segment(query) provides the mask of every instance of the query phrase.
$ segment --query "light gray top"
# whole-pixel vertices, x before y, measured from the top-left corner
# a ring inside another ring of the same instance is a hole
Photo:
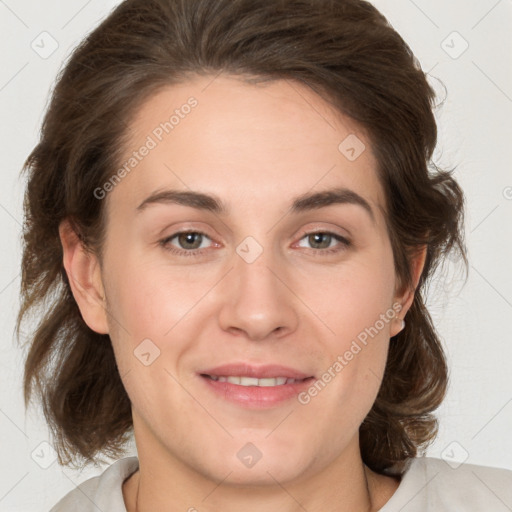
[[[458,465],[453,462],[448,463],[441,459],[422,457],[411,459],[395,493],[379,512],[512,512],[512,471],[503,469],[467,464]],[[121,459],[106,468],[101,475],[88,479],[66,495],[49,511],[51,512],[126,512],[122,491],[122,482],[138,469],[138,458],[134,456]]]

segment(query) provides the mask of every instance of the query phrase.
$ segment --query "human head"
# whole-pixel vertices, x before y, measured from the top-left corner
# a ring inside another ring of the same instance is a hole
[[[254,85],[284,79],[304,84],[357,125],[370,141],[386,203],[386,220],[396,276],[404,289],[412,285],[411,258],[426,246],[426,260],[407,317],[406,328],[391,341],[384,379],[376,401],[360,428],[362,459],[377,472],[416,453],[435,434],[435,420],[430,414],[439,404],[446,388],[446,367],[442,349],[424,303],[423,288],[445,253],[454,247],[463,253],[461,233],[462,193],[450,174],[428,166],[436,143],[436,125],[432,111],[434,94],[408,47],[372,5],[359,1],[327,1],[309,2],[294,0],[261,4],[256,11],[250,2],[164,1],[125,1],[73,54],[56,87],[43,127],[41,140],[26,163],[29,171],[23,268],[23,302],[19,319],[49,298],[54,301],[47,309],[33,338],[27,360],[25,386],[28,399],[33,381],[41,392],[46,416],[64,455],[78,455],[90,460],[97,452],[116,453],[131,426],[131,404],[118,374],[109,335],[95,333],[84,321],[74,299],[63,264],[59,225],[68,217],[86,246],[101,259],[106,239],[106,203],[94,192],[113,176],[126,155],[130,123],[141,106],[167,87],[188,83],[193,76],[213,76],[220,72],[241,78]],[[60,367],[45,375],[55,357]]]

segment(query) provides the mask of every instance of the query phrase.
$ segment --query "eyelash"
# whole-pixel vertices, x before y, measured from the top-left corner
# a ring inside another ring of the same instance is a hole
[[[159,244],[167,251],[179,256],[193,256],[198,257],[202,255],[205,249],[182,250],[170,247],[169,245],[172,239],[183,234],[196,234],[201,235],[207,238],[211,238],[208,235],[200,231],[189,230],[187,231],[183,231],[177,232],[159,241]],[[325,249],[310,249],[315,256],[338,253],[348,248],[352,245],[349,240],[335,233],[327,231],[312,231],[304,234],[300,239],[301,240],[309,236],[317,234],[329,235],[340,243],[342,247]]]

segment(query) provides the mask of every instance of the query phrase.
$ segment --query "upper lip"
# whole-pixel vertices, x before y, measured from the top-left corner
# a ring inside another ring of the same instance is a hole
[[[312,376],[311,374],[307,374],[298,370],[288,367],[274,364],[262,365],[257,365],[241,362],[236,362],[210,368],[200,372],[200,374],[204,374],[212,376],[240,376],[258,378],[264,378],[283,377],[296,379],[298,380],[307,378]]]

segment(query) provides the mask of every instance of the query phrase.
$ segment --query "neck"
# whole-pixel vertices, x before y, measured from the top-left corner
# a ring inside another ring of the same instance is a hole
[[[363,464],[362,460],[345,462],[341,460],[336,460],[321,472],[307,478],[284,482],[274,480],[274,484],[258,485],[243,485],[230,483],[229,475],[215,481],[175,460],[170,464],[163,466],[156,464],[153,457],[147,457],[139,452],[139,470],[124,483],[123,490],[127,512],[145,512],[153,510],[217,512],[233,512],[241,510],[248,512],[265,512],[269,510],[279,510],[285,512],[327,512],[376,512],[387,502],[398,486],[397,480],[374,473]]]

